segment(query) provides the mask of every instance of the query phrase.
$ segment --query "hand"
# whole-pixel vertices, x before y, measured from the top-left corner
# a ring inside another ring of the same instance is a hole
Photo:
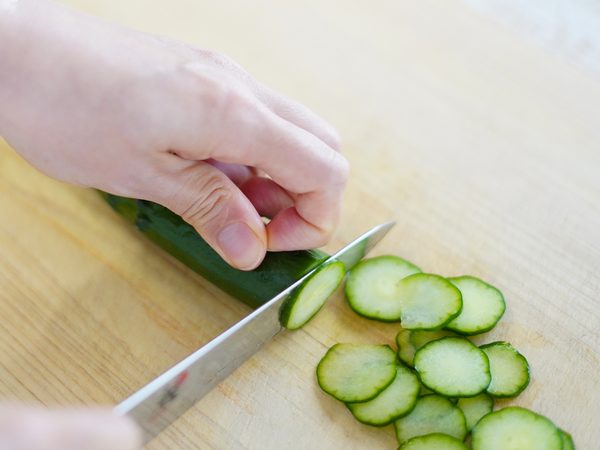
[[[131,419],[127,417],[118,417],[106,410],[82,410],[74,409],[53,411],[35,407],[11,406],[0,406],[0,449],[5,450],[132,450],[139,449],[142,443],[140,431]]]
[[[43,172],[59,180],[81,186],[94,187],[114,194],[156,201],[185,218],[226,261],[242,270],[254,269],[263,259],[266,249],[278,251],[322,247],[332,236],[340,219],[342,198],[348,174],[347,162],[338,152],[341,140],[334,129],[302,105],[265,87],[225,56],[220,53],[122,27],[45,0],[0,0],[0,54],[0,134],[29,162]],[[265,228],[260,215],[273,218]]]

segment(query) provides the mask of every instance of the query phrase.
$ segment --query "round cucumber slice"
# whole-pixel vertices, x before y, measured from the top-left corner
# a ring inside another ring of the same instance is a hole
[[[491,379],[490,368],[487,356],[483,351],[464,338],[458,337],[446,337],[427,344],[415,353],[414,364],[422,383],[432,391],[448,397],[473,397],[484,391],[489,386]]]
[[[422,272],[419,268],[401,258],[388,255],[363,260],[359,263],[349,272],[345,286],[345,291],[350,307],[361,316],[387,322],[395,322],[401,320],[402,306],[398,297],[398,282],[409,275]]]
[[[397,373],[393,382],[383,391],[371,401],[360,403],[347,403],[348,407],[355,417],[360,422],[375,426],[385,426],[402,417],[409,413],[414,407],[418,398],[421,385],[416,374],[408,368],[401,366],[397,366]]]
[[[423,436],[420,436],[410,439],[401,446],[398,450],[468,450],[467,446],[461,441],[449,435],[441,433],[434,433]]]
[[[492,412],[494,405],[494,401],[492,397],[484,391],[480,394],[471,398],[459,398],[457,405],[464,413],[467,423],[467,429],[468,431],[472,430],[479,420],[484,416]]]
[[[443,330],[430,331],[410,330],[401,330],[396,337],[396,343],[398,347],[398,359],[410,367],[414,367],[414,358],[415,352],[429,342],[449,336],[458,336],[454,332]]]
[[[443,277],[436,275],[419,273],[407,277],[400,281],[398,285],[402,328],[410,330],[436,330],[442,328],[460,314],[462,306],[462,297],[460,291],[452,284]]]
[[[467,432],[466,427],[466,420],[461,410],[446,398],[435,394],[422,396],[418,399],[415,407],[409,415],[399,419],[394,422],[398,441],[401,445],[406,441],[414,437],[435,433],[444,433],[462,441],[465,437]]]
[[[346,403],[370,401],[391,384],[396,375],[396,354],[388,345],[362,345],[343,343],[334,345],[321,360],[317,368],[317,377],[319,384],[323,390],[337,399]]]
[[[499,290],[476,278],[468,276],[447,279],[462,292],[463,308],[459,316],[446,325],[446,329],[451,330],[464,335],[473,335],[483,333],[492,329],[500,319],[504,313],[506,306],[503,296]]]
[[[480,347],[486,354],[489,360],[492,379],[490,384],[487,389],[487,392],[494,397],[505,398],[515,397],[526,388],[530,380],[529,366],[526,358],[507,342],[494,342]]]
[[[563,446],[559,431],[549,419],[520,407],[508,407],[484,416],[475,427],[472,434],[472,450],[562,450]]]
[[[314,317],[341,283],[345,274],[345,265],[340,261],[334,261],[322,265],[308,278],[289,295],[282,307],[280,317],[281,324],[288,329],[297,329],[301,327]]]

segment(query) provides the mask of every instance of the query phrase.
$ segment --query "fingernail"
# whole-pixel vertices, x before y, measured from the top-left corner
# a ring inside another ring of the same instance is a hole
[[[263,255],[263,244],[258,238],[248,225],[242,222],[236,222],[225,227],[218,235],[218,242],[221,248],[233,265],[242,270],[251,270],[259,263]]]

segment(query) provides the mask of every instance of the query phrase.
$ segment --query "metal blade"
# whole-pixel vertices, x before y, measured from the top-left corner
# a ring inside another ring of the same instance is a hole
[[[142,428],[144,435],[144,443],[148,442],[178,418],[239,367],[282,330],[279,318],[279,309],[287,297],[311,272],[258,309],[164,373],[115,407],[115,412],[132,416]],[[388,222],[372,229],[335,254],[327,260],[336,259],[344,263],[347,271],[360,261],[389,230],[396,222]]]

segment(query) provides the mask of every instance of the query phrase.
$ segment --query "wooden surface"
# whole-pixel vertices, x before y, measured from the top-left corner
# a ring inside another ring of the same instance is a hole
[[[230,55],[265,83],[307,104],[340,130],[352,169],[341,227],[329,250],[335,250],[372,226],[391,219],[399,223],[373,254],[392,253],[406,258],[427,271],[447,276],[467,274],[483,278],[506,294],[507,312],[497,329],[477,341],[510,340],[530,361],[533,379],[526,391],[515,400],[499,403],[523,405],[545,415],[573,434],[579,450],[597,449],[600,396],[600,84],[456,1],[320,0],[290,1],[194,0],[68,0],[72,6],[138,28],[210,47]],[[149,244],[109,210],[94,193],[65,185],[39,175],[2,142],[0,156],[0,394],[7,399],[47,405],[115,404],[244,316],[248,310]],[[282,333],[150,445],[148,449],[396,449],[393,427],[378,429],[358,424],[346,408],[318,389],[313,369],[328,347],[337,342],[391,343],[400,326],[369,321],[351,313],[340,290],[319,315],[302,330]]]

